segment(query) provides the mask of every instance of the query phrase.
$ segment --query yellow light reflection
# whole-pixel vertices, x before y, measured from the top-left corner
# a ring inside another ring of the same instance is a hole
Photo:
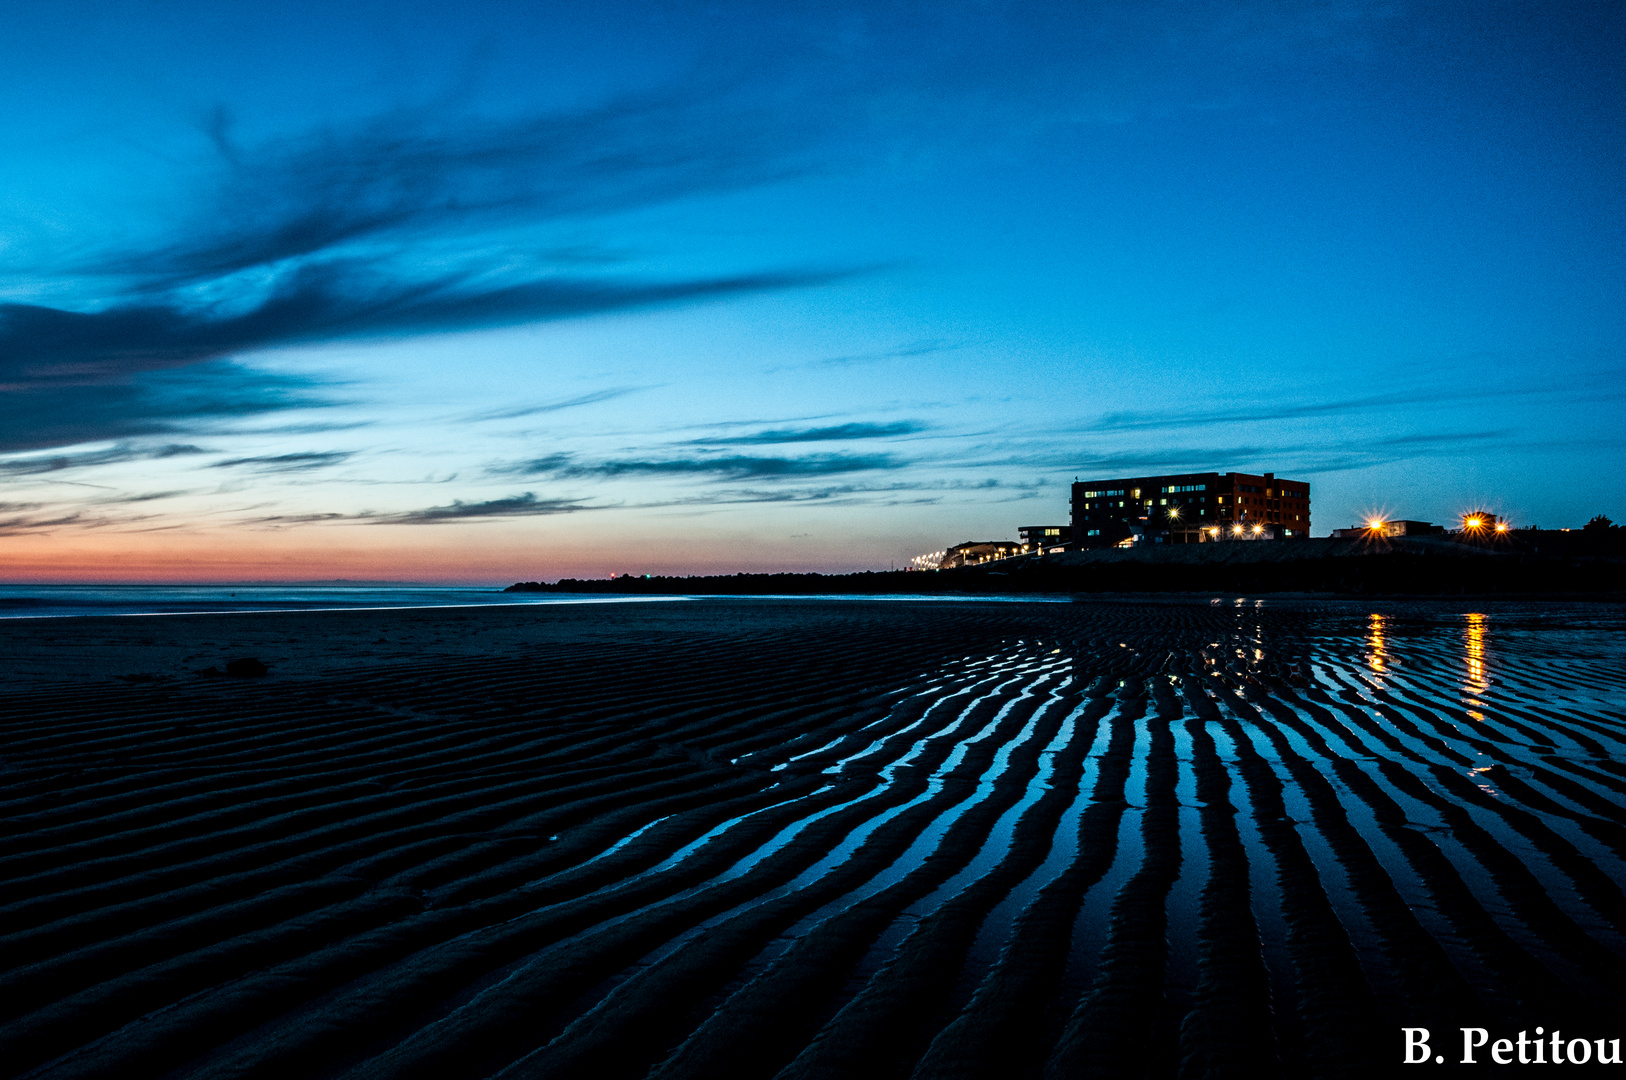
[[[1385,674],[1387,666],[1385,628],[1385,616],[1374,613],[1370,617],[1367,641],[1369,648],[1368,663],[1373,673]]]
[[[1466,650],[1467,676],[1466,689],[1472,694],[1482,694],[1489,688],[1486,674],[1485,649],[1486,618],[1483,614],[1471,613],[1466,616],[1467,621],[1465,646]]]

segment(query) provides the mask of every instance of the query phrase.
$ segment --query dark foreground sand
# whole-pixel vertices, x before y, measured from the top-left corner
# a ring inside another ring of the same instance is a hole
[[[711,599],[589,606],[0,622],[0,1072],[40,1077],[766,1077],[1385,1076],[1401,1070],[1401,1026],[1426,1026],[1451,1069],[1461,1054],[1460,1026],[1486,1027],[1493,1039],[1560,1027],[1566,1040],[1626,1039],[1626,612],[1618,607],[1382,605],[1184,601],[1035,603]],[[194,675],[250,655],[272,666],[261,680]]]

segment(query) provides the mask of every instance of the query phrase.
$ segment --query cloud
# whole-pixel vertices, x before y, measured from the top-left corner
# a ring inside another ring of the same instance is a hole
[[[462,418],[473,422],[510,419],[555,412],[621,398],[647,388],[643,387],[622,387],[607,389],[560,401],[479,412]]]
[[[842,441],[903,436],[928,430],[928,425],[913,420],[882,424],[866,423],[849,423],[831,426],[793,429],[771,429],[738,436],[718,436],[689,440],[689,445],[766,445],[805,442]]]
[[[552,278],[528,280],[467,273],[403,280],[381,276],[359,261],[305,265],[283,275],[247,308],[191,307],[175,302],[118,304],[96,312],[78,312],[33,305],[0,304],[0,388],[13,391],[117,382],[134,374],[198,363],[264,348],[371,337],[476,329],[695,299],[825,283],[847,276],[845,272],[782,272],[664,282]]]
[[[276,527],[307,524],[337,523],[408,524],[412,525],[439,524],[469,520],[540,516],[569,513],[601,508],[566,499],[540,499],[532,491],[518,495],[478,502],[455,500],[448,505],[398,512],[363,511],[354,513],[336,512],[272,515],[246,520],[244,524]]]
[[[1048,449],[996,458],[966,458],[953,463],[955,468],[1002,468],[1057,469],[1100,478],[1214,470],[1239,471],[1270,469],[1293,475],[1309,475],[1366,468],[1425,455],[1467,451],[1483,445],[1507,445],[1513,433],[1503,429],[1465,432],[1419,433],[1367,441],[1344,441],[1303,444],[1241,444],[1226,446],[1169,446],[1156,449],[1136,449],[1095,454],[1085,451],[1063,453]]]
[[[353,452],[343,451],[310,452],[236,458],[211,463],[213,468],[246,467],[255,471],[272,473],[306,471],[318,469],[342,463],[353,456]]]
[[[1623,395],[1618,369],[1598,372],[1573,372],[1565,381],[1540,385],[1488,386],[1478,379],[1446,385],[1411,388],[1384,393],[1317,402],[1289,402],[1273,403],[1265,420],[1284,420],[1370,413],[1379,410],[1477,400],[1523,398],[1539,394],[1579,394],[1617,398]],[[1102,431],[1158,430],[1237,423],[1239,414],[1233,405],[1209,408],[1150,412],[1124,411],[1108,413],[1080,430]]]
[[[582,279],[504,280],[469,273],[406,281],[379,278],[358,262],[302,267],[285,275],[245,310],[140,300],[86,313],[18,303],[0,306],[0,452],[186,430],[203,420],[331,404],[331,388],[319,380],[259,372],[225,358],[260,349],[352,339],[476,329],[825,283],[845,276],[845,272],[781,272],[670,282],[644,282]]]
[[[219,112],[209,131],[219,155],[214,183],[163,242],[132,250],[107,252],[84,263],[84,272],[132,276],[148,288],[168,288],[226,277],[245,270],[332,255],[368,245],[475,235],[658,204],[691,195],[731,190],[791,176],[810,168],[809,144],[818,139],[818,116],[806,116],[802,125],[786,125],[774,104],[726,82],[696,78],[683,87],[667,86],[573,111],[495,119],[454,113],[442,107],[405,108],[246,146],[234,141],[230,116]],[[555,247],[553,257],[579,261]]]
[[[187,494],[185,490],[172,490],[155,492],[124,494],[118,494],[89,500],[92,505],[124,505],[156,501]]]
[[[127,526],[150,519],[156,515],[121,515],[93,514],[78,510],[56,509],[45,515],[20,513],[0,517],[0,536],[9,536],[46,533],[65,527],[80,530]],[[27,509],[27,504],[0,504],[0,514],[12,508]]]
[[[0,475],[13,477],[39,475],[137,460],[151,460],[205,453],[201,448],[186,444],[169,444],[155,447],[121,444],[108,448],[74,453],[0,459]]]
[[[260,349],[474,330],[827,284],[866,270],[782,268],[731,273],[638,275],[595,249],[547,243],[547,230],[699,194],[724,192],[799,174],[814,166],[811,152],[845,106],[807,96],[799,123],[786,123],[779,103],[713,78],[571,111],[498,120],[454,114],[444,107],[405,109],[244,146],[233,140],[229,120],[220,117],[210,130],[218,152],[210,172],[177,181],[172,212],[147,240],[137,236],[82,257],[19,267],[28,292],[52,302],[0,303],[0,451],[176,430],[194,420],[326,403],[315,379],[298,388],[229,361]],[[185,374],[211,365],[206,388],[229,393],[199,397]],[[627,391],[604,391],[574,401],[533,407],[539,413],[605,399]]]
[[[397,514],[376,516],[373,520],[390,523],[413,524],[433,524],[459,520],[547,515],[576,512],[592,508],[576,501],[560,499],[539,499],[530,491],[521,495],[475,503],[465,503],[456,499],[452,504]]]
[[[0,536],[24,535],[31,533],[46,532],[63,526],[94,527],[97,523],[86,519],[82,513],[74,512],[51,517],[42,517],[27,515],[19,515],[0,517]]]
[[[843,355],[817,360],[780,366],[767,369],[765,373],[770,374],[790,370],[827,368],[840,368],[915,357],[959,349],[966,346],[934,341],[923,341],[914,344],[887,350]]]
[[[231,362],[216,362],[176,371],[156,371],[134,376],[126,381],[95,386],[44,386],[23,392],[0,392],[0,454],[89,443],[191,433],[204,424],[230,418],[243,418],[281,410],[321,406],[334,401],[329,392],[312,379],[257,371]]]
[[[1044,483],[1013,484],[993,478],[979,480],[931,480],[872,484],[850,483],[817,486],[717,489],[656,503],[640,504],[639,508],[660,507],[683,507],[699,510],[709,507],[725,508],[732,505],[760,503],[815,503],[823,505],[868,506],[928,505],[940,503],[949,496],[974,492],[983,496],[998,491],[1000,498],[978,498],[979,503],[1004,503],[1030,500],[1040,497]]]
[[[847,454],[824,454],[795,458],[734,455],[710,457],[605,460],[594,462],[580,462],[565,453],[492,468],[494,473],[512,475],[550,475],[557,479],[588,478],[614,478],[628,476],[702,476],[732,480],[751,479],[791,479],[900,468],[908,463],[888,454],[851,455]]]

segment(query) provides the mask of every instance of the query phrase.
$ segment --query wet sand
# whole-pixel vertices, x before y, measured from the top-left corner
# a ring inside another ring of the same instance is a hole
[[[709,599],[631,604],[6,621],[0,624],[0,817],[0,1048],[11,1074],[45,1077],[774,1077],[1375,1076],[1401,1062],[1401,1026],[1426,1026],[1454,1064],[1464,1024],[1511,1036],[1541,1024],[1577,1037],[1626,1039],[1626,610],[1618,606],[1183,600],[1054,602]],[[270,665],[263,679],[195,674],[245,656]]]

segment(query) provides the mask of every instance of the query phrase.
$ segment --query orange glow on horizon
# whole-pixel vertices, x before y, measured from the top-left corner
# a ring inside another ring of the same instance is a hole
[[[743,543],[725,533],[672,536],[653,523],[649,536],[629,535],[611,549],[591,530],[572,525],[555,533],[530,521],[428,526],[337,527],[245,532],[62,533],[13,536],[0,540],[0,584],[86,584],[153,583],[395,581],[440,584],[499,584],[570,577],[590,579],[625,573],[687,575],[782,571],[835,573],[886,568],[896,557],[889,541],[809,545],[788,541],[779,544]]]

